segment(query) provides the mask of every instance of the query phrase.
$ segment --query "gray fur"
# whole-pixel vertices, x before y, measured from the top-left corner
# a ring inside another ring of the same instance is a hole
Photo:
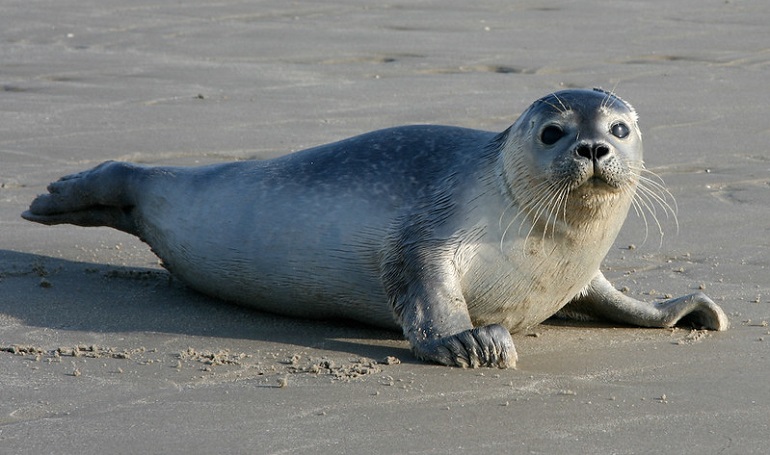
[[[282,314],[322,318],[351,318],[383,327],[401,329],[419,358],[448,365],[514,367],[517,356],[510,333],[528,328],[559,312],[647,326],[671,326],[685,316],[710,329],[723,330],[729,325],[723,311],[701,293],[656,306],[631,299],[612,288],[599,271],[599,264],[611,246],[631,204],[643,169],[641,139],[633,107],[611,94],[602,91],[568,90],[539,99],[507,130],[500,134],[454,127],[412,126],[378,131],[266,161],[240,162],[196,168],[148,167],[112,161],[49,185],[49,193],[38,197],[22,217],[39,223],[113,227],[137,236],[147,242],[171,272],[197,290],[227,300]],[[544,127],[556,125],[564,134],[553,145],[540,141]],[[609,133],[614,121],[628,126],[629,136],[620,138]]]

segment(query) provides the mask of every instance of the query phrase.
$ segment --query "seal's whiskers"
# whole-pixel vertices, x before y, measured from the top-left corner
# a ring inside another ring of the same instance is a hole
[[[645,224],[645,235],[644,242],[647,238],[649,225],[648,219],[644,212],[649,213],[658,229],[661,245],[663,240],[664,232],[656,207],[660,207],[666,219],[673,219],[678,233],[679,228],[676,201],[673,195],[665,186],[662,178],[653,172],[645,168],[640,164],[635,164],[630,166],[631,170],[638,174],[638,184],[632,200],[632,204],[636,214],[642,218]]]

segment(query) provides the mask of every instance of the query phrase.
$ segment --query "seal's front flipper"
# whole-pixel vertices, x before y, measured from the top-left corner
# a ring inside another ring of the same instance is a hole
[[[139,168],[128,163],[106,162],[90,170],[64,177],[48,186],[48,194],[39,195],[31,204],[29,210],[22,214],[23,219],[48,225],[63,224],[71,224],[81,226],[109,226],[135,235],[136,226],[131,214],[134,204],[131,182],[136,175]]]
[[[723,310],[704,294],[700,292],[673,299],[657,304],[640,301],[627,296],[614,288],[600,271],[583,291],[556,315],[574,318],[596,318],[646,327],[671,327],[681,323],[690,323],[699,328],[721,331],[729,328],[729,321]]]
[[[512,338],[508,330],[497,324],[474,328],[459,283],[459,279],[452,263],[424,263],[419,260],[413,261],[404,261],[386,281],[390,296],[391,304],[416,357],[420,359],[446,365],[467,368],[488,367],[515,368],[517,355]]]
[[[417,357],[446,365],[467,368],[487,367],[510,368],[515,368],[517,360],[517,353],[511,335],[502,325],[495,324],[463,331],[457,334],[431,340],[424,340],[416,343],[412,342],[414,352]]]

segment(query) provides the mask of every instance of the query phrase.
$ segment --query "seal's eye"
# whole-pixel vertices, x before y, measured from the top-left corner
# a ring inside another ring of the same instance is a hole
[[[560,127],[556,125],[550,125],[543,129],[540,135],[540,140],[546,145],[552,145],[554,144],[565,135],[564,130]]]
[[[621,139],[625,138],[629,135],[630,131],[629,127],[625,123],[621,122],[617,122],[612,124],[610,128],[611,133],[615,136]]]

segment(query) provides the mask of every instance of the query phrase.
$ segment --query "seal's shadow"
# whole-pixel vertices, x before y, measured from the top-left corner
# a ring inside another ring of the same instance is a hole
[[[351,321],[329,321],[307,320],[278,316],[227,303],[198,293],[188,288],[164,270],[117,266],[70,261],[32,254],[0,250],[0,315],[7,315],[30,326],[54,329],[103,333],[112,332],[149,332],[260,340],[344,352],[371,358],[381,358],[392,354],[407,361],[415,361],[400,333],[368,327]],[[367,344],[365,340],[372,340],[374,344]]]

